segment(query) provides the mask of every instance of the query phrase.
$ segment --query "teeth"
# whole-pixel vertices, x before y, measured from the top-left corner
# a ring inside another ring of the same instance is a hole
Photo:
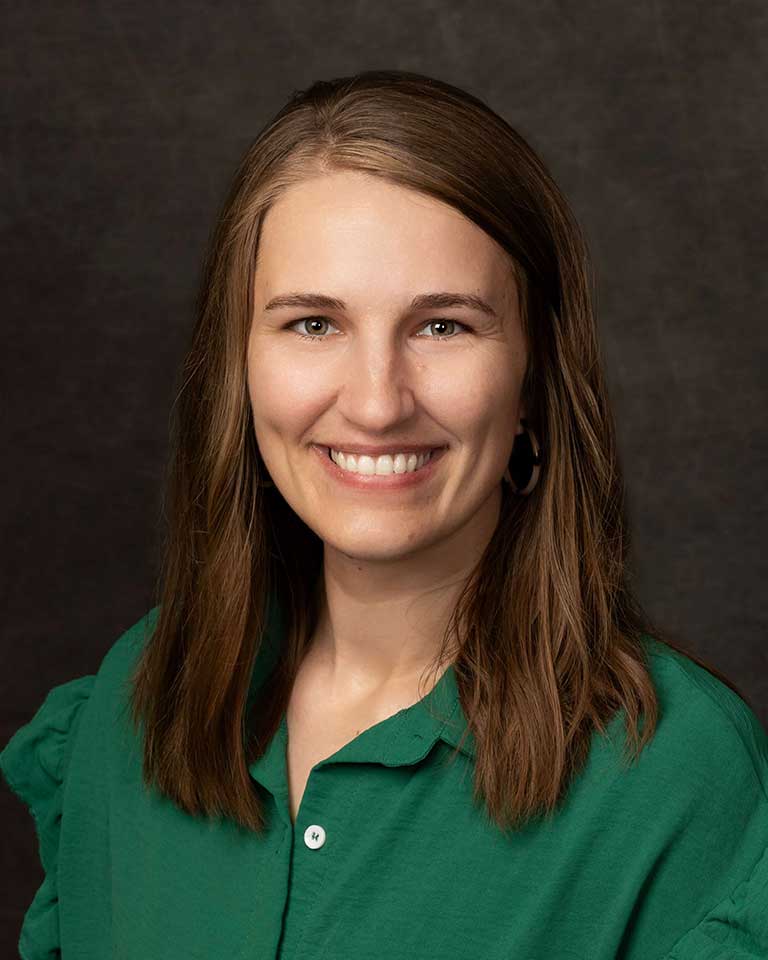
[[[393,455],[383,455],[376,458],[368,455],[361,455],[347,454],[331,449],[330,457],[340,468],[348,471],[365,475],[380,475],[399,474],[416,471],[426,464],[432,456],[433,451],[428,451],[423,454],[413,454],[397,453]]]

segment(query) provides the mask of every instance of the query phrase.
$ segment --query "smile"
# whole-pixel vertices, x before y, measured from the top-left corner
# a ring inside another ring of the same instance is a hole
[[[312,449],[319,457],[330,478],[352,489],[375,491],[403,491],[425,485],[434,477],[448,447],[440,447],[421,454],[410,454],[398,453],[374,457],[367,455],[344,455],[342,451],[336,451],[324,446],[312,445]]]
[[[412,453],[397,453],[381,455],[377,457],[363,454],[349,454],[329,448],[329,455],[332,461],[344,470],[362,475],[384,475],[409,473],[414,472],[424,467],[429,461],[434,451],[430,450],[420,454]]]

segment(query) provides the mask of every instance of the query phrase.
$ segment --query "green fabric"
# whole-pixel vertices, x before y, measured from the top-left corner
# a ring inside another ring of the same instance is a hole
[[[587,763],[553,820],[540,818],[519,831],[503,834],[472,801],[473,739],[450,761],[465,724],[451,667],[424,699],[369,728],[312,770],[294,829],[288,816],[284,721],[263,757],[250,767],[268,813],[268,831],[262,839],[228,822],[189,817],[141,782],[141,747],[126,715],[129,673],[157,617],[156,607],[112,644],[96,675],[77,678],[52,689],[29,723],[19,729],[0,753],[0,771],[34,817],[45,878],[24,918],[19,945],[22,960],[162,960],[263,960],[366,960],[755,960],[768,957],[768,737],[757,717],[731,690],[686,658],[647,636],[649,664],[662,709],[656,736],[634,767],[622,768],[623,715],[616,715],[605,738],[595,734]],[[279,647],[283,623],[272,608],[267,646],[253,674],[254,697]]]

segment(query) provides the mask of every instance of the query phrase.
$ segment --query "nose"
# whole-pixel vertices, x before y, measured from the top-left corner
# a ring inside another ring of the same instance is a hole
[[[408,353],[407,347],[397,342],[395,338],[383,332],[374,338],[361,338],[347,354],[344,365],[339,371],[340,379],[337,396],[337,406],[350,422],[356,422],[361,434],[378,435],[409,418],[417,407],[420,388],[424,381],[425,367],[422,359]]]

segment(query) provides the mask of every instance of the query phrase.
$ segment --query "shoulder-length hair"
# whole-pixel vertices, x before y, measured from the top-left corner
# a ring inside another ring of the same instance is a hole
[[[438,668],[450,646],[461,701],[476,747],[474,790],[500,828],[518,825],[534,814],[552,814],[588,755],[592,735],[623,710],[630,761],[636,759],[654,734],[659,710],[642,635],[661,637],[631,592],[628,569],[629,536],[615,434],[592,308],[592,272],[586,243],[566,201],[544,164],[518,132],[476,97],[442,81],[405,71],[370,71],[299,90],[261,131],[245,154],[212,234],[201,279],[196,322],[177,386],[164,499],[167,527],[155,593],[160,613],[132,676],[131,708],[134,725],[144,724],[143,779],[192,815],[227,816],[246,829],[261,832],[266,815],[247,766],[264,751],[285,710],[294,674],[317,621],[323,545],[274,488],[260,485],[267,473],[257,448],[247,386],[246,351],[253,310],[253,279],[262,219],[272,203],[292,185],[323,172],[358,170],[441,200],[482,228],[507,252],[520,294],[520,313],[530,353],[521,396],[544,455],[539,481],[529,496],[504,495],[497,528],[457,601],[433,667]],[[252,674],[264,637],[270,596],[276,597],[284,616],[284,645],[261,696],[250,701]],[[663,641],[699,663],[739,693],[721,672],[668,639]]]

